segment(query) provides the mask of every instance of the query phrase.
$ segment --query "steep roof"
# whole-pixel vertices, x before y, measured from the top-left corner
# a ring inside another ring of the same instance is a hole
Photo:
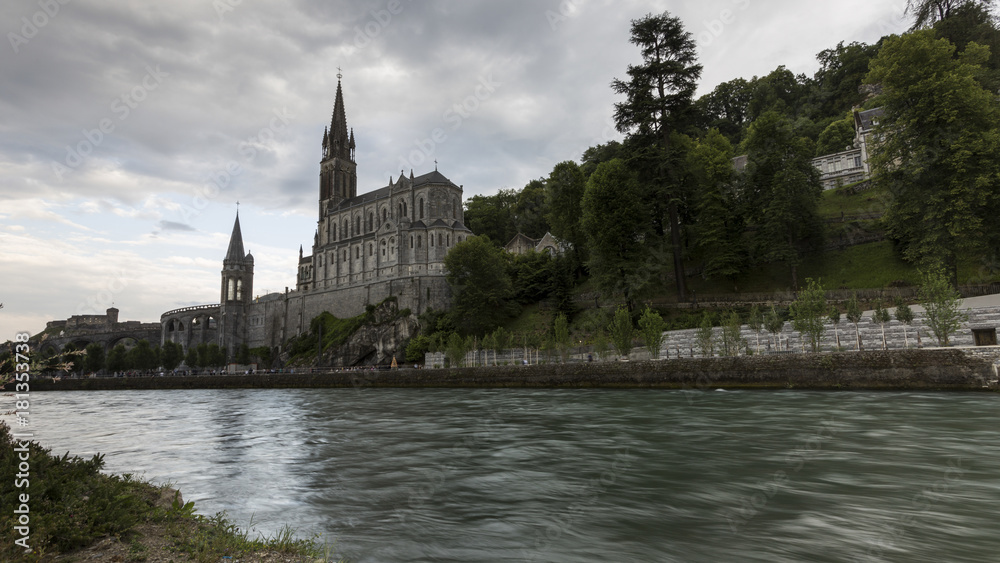
[[[242,263],[245,259],[245,255],[239,219],[238,213],[237,213],[227,253],[223,263]]]
[[[390,196],[394,190],[406,187],[404,183],[412,183],[412,187],[418,187],[430,184],[442,184],[459,187],[441,173],[436,170],[435,171],[416,177],[411,180],[406,178],[401,175],[399,181],[373,191],[362,194],[355,197],[343,200],[337,205],[337,209],[344,209],[373,202]]]

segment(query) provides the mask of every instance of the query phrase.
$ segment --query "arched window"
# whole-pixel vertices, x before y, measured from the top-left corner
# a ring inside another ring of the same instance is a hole
[[[403,205],[403,215],[404,217],[408,217],[408,206],[406,202],[404,200]]]
[[[361,256],[361,249],[360,247],[356,247],[356,258],[360,258]]]
[[[341,236],[343,238],[349,238],[348,227],[349,229],[348,220],[344,219],[342,227]]]
[[[387,253],[387,242],[384,240],[380,243],[381,249],[380,251],[383,258],[386,257]]]
[[[373,230],[373,224],[374,214],[371,212],[369,212],[367,224],[367,231],[370,232]]]
[[[383,207],[382,210],[382,221],[385,222],[387,218],[387,209]]]
[[[237,301],[242,300],[242,281],[241,279],[236,281],[236,299]]]
[[[451,245],[450,238],[450,234],[449,234],[447,235],[446,236],[446,245],[450,247]]]
[[[457,219],[457,200],[453,200],[452,205],[452,217],[453,219]]]
[[[443,235],[440,233],[438,233],[438,246],[442,246],[443,242]]]
[[[361,232],[361,216],[359,215],[355,217],[354,233],[353,234],[354,236],[358,236]]]
[[[422,198],[419,201],[419,219],[423,220],[424,218],[424,202]]]
[[[433,247],[434,245],[434,235],[435,234],[431,233],[428,238],[429,243],[429,247]]]
[[[235,280],[231,278],[228,279],[228,284],[227,301],[233,301],[235,298]]]
[[[398,206],[398,212],[397,217],[402,220],[403,214],[403,203],[399,201]]]
[[[419,234],[417,237],[417,248],[421,248],[422,244],[422,238]]]
[[[410,248],[413,249],[414,247],[414,238],[411,234],[410,239]]]

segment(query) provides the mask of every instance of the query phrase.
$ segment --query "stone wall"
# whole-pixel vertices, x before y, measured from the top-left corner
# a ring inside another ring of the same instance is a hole
[[[33,390],[90,390],[240,388],[523,388],[650,388],[695,390],[733,389],[902,390],[932,390],[977,391],[996,388],[992,361],[955,350],[898,350],[900,351],[685,359],[667,361],[558,364],[429,370],[362,371],[234,376],[72,379],[52,383],[42,379],[31,382]]]

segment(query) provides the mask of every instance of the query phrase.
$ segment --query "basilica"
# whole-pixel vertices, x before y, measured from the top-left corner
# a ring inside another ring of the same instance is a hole
[[[441,309],[450,306],[451,291],[445,279],[444,258],[450,248],[473,234],[463,223],[462,189],[437,170],[418,175],[401,173],[386,186],[358,195],[355,133],[348,128],[341,79],[339,74],[332,119],[323,134],[319,167],[318,221],[309,255],[300,247],[295,288],[262,296],[253,296],[254,256],[244,252],[241,227],[237,215],[221,273],[220,304],[174,310],[162,315],[163,340],[181,343],[186,350],[194,344],[219,342],[231,355],[241,344],[278,348],[286,340],[309,330],[310,321],[324,311],[344,319],[364,313],[366,307],[395,296],[399,307],[419,314],[430,308]]]

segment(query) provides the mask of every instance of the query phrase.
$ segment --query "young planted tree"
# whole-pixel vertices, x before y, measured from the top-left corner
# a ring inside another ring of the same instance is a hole
[[[891,316],[887,309],[884,307],[880,299],[876,304],[873,314],[873,320],[880,325],[883,345],[883,350],[887,350],[887,343],[885,331],[885,325],[891,321]]]
[[[945,347],[949,346],[950,335],[954,334],[969,317],[960,310],[961,302],[961,297],[957,290],[952,287],[948,279],[948,275],[942,267],[930,269],[922,274],[922,284],[919,291],[920,304],[924,307],[926,322],[928,326],[937,339],[940,346]]]
[[[747,320],[749,328],[754,331],[756,338],[756,352],[760,354],[760,333],[763,329],[764,321],[764,316],[757,304],[754,304],[751,309]]]
[[[839,336],[839,331],[838,327],[842,317],[841,313],[836,305],[832,305],[830,310],[828,314],[828,318],[834,326],[835,330],[836,346],[837,351],[841,351],[841,344]]]
[[[447,340],[446,357],[449,359],[451,367],[460,367],[464,361],[467,351],[464,339],[457,333],[452,333]]]
[[[599,359],[604,360],[608,357],[611,349],[607,334],[603,330],[599,330],[595,335],[593,339],[593,345],[595,353],[597,354]]]
[[[810,344],[813,353],[819,352],[819,344],[825,329],[824,318],[828,312],[825,297],[825,293],[820,281],[807,278],[807,288],[799,292],[799,297],[791,306],[791,311],[794,327]]]
[[[780,345],[779,334],[784,330],[785,321],[777,311],[773,305],[765,317],[764,325],[767,330],[771,334],[775,344],[775,349],[776,351],[780,350]]]
[[[612,343],[620,356],[627,359],[632,349],[632,342],[634,335],[634,329],[629,311],[625,307],[621,307],[616,312],[609,328]]]
[[[725,356],[738,356],[742,344],[740,316],[734,311],[730,311],[730,313],[723,318],[722,329],[722,351]]]
[[[705,357],[712,357],[714,354],[714,335],[712,318],[709,312],[705,311],[700,327],[698,329],[696,338],[698,347],[701,353]]]
[[[665,324],[660,314],[647,306],[639,320],[639,332],[644,344],[652,359],[659,359],[660,353],[665,336],[664,332]]]
[[[492,351],[493,353],[493,365],[496,366],[497,365],[496,356],[497,340],[494,332],[486,335],[483,339],[482,343],[484,348],[486,352],[486,358],[485,358],[487,365],[489,362],[489,352]]]
[[[864,317],[859,305],[856,294],[852,294],[852,296],[848,302],[846,310],[846,316],[847,320],[854,324],[856,331],[857,352],[863,350],[861,339],[860,337],[859,324]]]
[[[914,318],[913,312],[909,305],[905,303],[902,299],[897,299],[896,304],[896,311],[895,316],[898,321],[903,324],[904,334],[904,343],[906,348],[909,348],[907,328],[913,323]]]
[[[566,362],[567,350],[570,344],[570,339],[569,324],[565,315],[561,313],[555,318],[553,330],[554,343],[558,351],[562,362]]]

